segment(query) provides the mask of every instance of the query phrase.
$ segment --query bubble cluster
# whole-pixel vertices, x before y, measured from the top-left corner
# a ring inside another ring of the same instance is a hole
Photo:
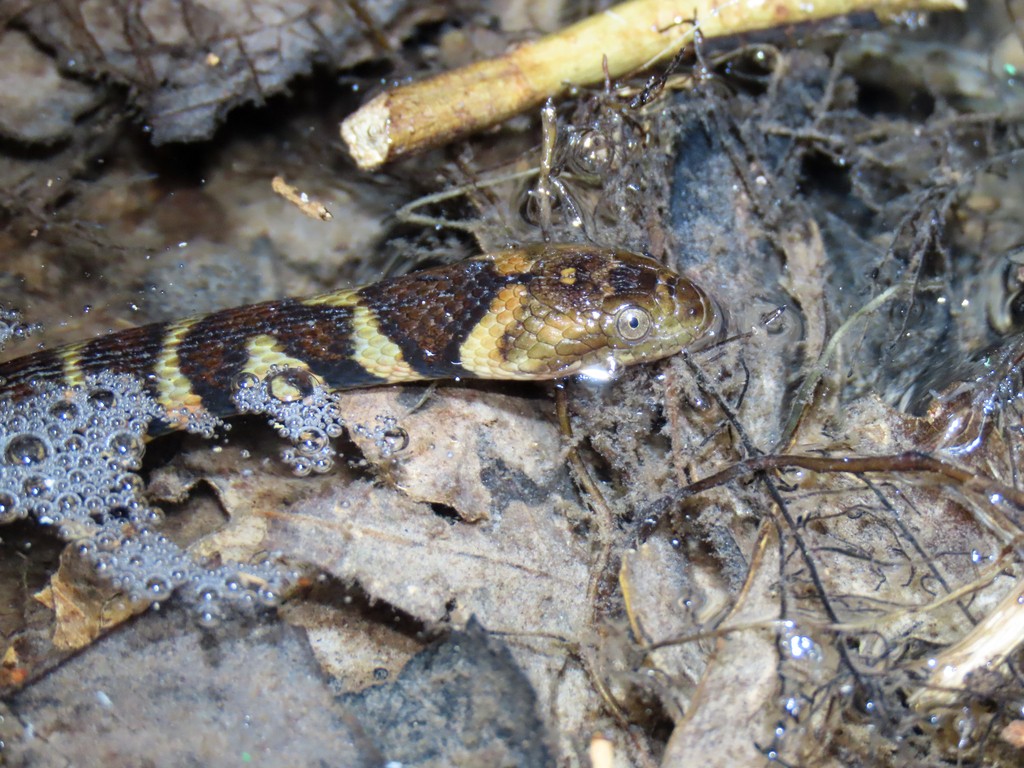
[[[134,377],[104,372],[87,378],[84,386],[51,388],[16,402],[0,399],[0,524],[27,518],[52,529],[63,541],[75,542],[80,556],[135,604],[161,602],[176,593],[196,607],[202,623],[216,623],[232,605],[272,605],[294,577],[273,559],[254,565],[231,564],[207,568],[158,531],[164,515],[144,498],[144,484],[138,473],[145,448],[144,437],[151,422],[164,412]]]
[[[28,324],[24,322],[21,313],[16,310],[0,305],[0,350],[4,347],[9,340],[14,339],[19,339],[24,338],[34,331],[38,329],[39,326],[35,324]]]
[[[345,427],[337,394],[328,390],[309,372],[299,368],[273,366],[262,379],[251,373],[245,372],[239,375],[234,383],[233,401],[241,413],[265,414],[270,417],[270,423],[278,433],[293,444],[282,451],[282,460],[289,464],[296,475],[305,476],[312,472],[325,473],[333,467],[335,452],[330,440],[341,435]]]
[[[587,180],[599,182],[616,169],[615,149],[618,143],[613,135],[606,129],[570,126],[565,149],[565,164],[570,171]]]
[[[213,438],[218,431],[225,431],[231,428],[229,424],[205,410],[191,410],[183,408],[177,412],[178,419],[177,423],[182,423],[185,431],[207,439]]]
[[[375,426],[354,425],[352,428],[355,433],[373,442],[376,449],[381,458],[389,458],[406,449],[410,442],[410,437],[407,431],[399,426],[396,418],[388,415],[377,415]]]

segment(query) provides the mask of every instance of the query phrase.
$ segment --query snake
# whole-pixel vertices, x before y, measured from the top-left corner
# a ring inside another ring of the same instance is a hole
[[[241,376],[263,377],[282,368],[302,371],[330,390],[441,379],[546,380],[579,375],[607,378],[625,366],[654,361],[709,342],[721,329],[722,313],[709,293],[695,283],[646,256],[627,251],[584,244],[544,243],[517,247],[303,299],[286,298],[128,329],[61,347],[39,351],[0,364],[0,400],[18,401],[49,387],[82,387],[89,376],[105,372],[135,375],[167,414],[160,432],[184,428],[189,414],[227,418],[237,413],[234,397]]]

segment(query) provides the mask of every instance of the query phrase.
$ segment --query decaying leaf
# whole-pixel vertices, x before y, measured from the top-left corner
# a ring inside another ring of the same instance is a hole
[[[191,2],[184,5],[166,0],[147,0],[129,10],[117,4],[78,1],[72,2],[42,2],[29,4],[16,18],[39,40],[56,51],[65,70],[87,78],[110,81],[130,87],[156,143],[207,139],[230,110],[244,103],[260,103],[283,90],[295,76],[308,73],[315,62],[330,56],[337,60],[359,61],[372,51],[363,23],[346,4],[302,1],[217,3]],[[377,2],[369,6],[371,23],[384,28],[402,9],[402,4]]]
[[[8,29],[0,32],[0,95],[5,107],[0,117],[0,132],[7,138],[33,143],[49,144],[65,138],[70,134],[76,118],[96,106],[100,100],[98,94],[86,84],[61,76],[55,61],[33,45],[32,41],[22,32]]]

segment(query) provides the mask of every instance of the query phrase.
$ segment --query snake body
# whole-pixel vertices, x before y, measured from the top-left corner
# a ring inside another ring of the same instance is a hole
[[[695,284],[642,255],[585,245],[539,244],[478,256],[458,263],[391,278],[360,288],[346,289],[304,299],[282,299],[174,321],[143,326],[0,363],[0,399],[19,400],[52,385],[69,387],[84,384],[87,375],[108,371],[136,375],[167,412],[167,429],[182,428],[185,413],[205,413],[222,418],[236,413],[233,397],[240,375],[264,376],[281,367],[304,370],[333,390],[421,380],[467,378],[537,380],[612,371],[618,367],[663,358],[713,336],[722,316],[710,296]]]

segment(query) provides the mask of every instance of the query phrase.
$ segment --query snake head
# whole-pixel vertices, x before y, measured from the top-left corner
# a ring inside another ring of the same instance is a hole
[[[623,366],[660,359],[713,339],[722,325],[722,314],[708,294],[697,285],[648,258],[629,252],[589,246],[544,244],[508,252],[507,269],[521,270],[514,293],[510,293],[497,346],[503,368],[516,377],[543,379],[580,373],[593,378],[610,378]]]
[[[653,361],[675,354],[685,349],[696,349],[713,341],[720,334],[723,324],[723,314],[709,294],[692,281],[668,269],[651,259],[628,252],[616,252],[608,264],[606,277],[608,292],[603,298],[601,326],[608,352],[603,368]]]

